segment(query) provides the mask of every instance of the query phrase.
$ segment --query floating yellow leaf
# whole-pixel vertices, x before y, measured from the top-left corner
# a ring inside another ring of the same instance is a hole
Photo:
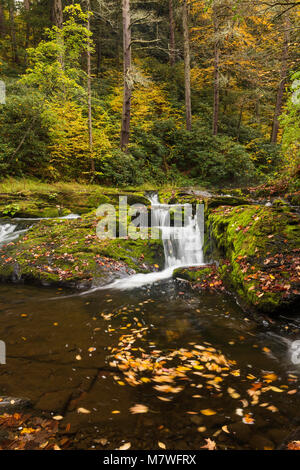
[[[205,410],[201,410],[201,413],[206,416],[208,416],[215,415],[216,413],[216,411],[209,409],[203,409]]]
[[[129,442],[127,443],[126,443],[119,447],[118,450],[127,450],[131,448],[131,443]]]

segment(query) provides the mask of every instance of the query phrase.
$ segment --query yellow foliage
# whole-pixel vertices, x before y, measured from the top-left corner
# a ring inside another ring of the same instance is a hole
[[[163,86],[154,81],[147,75],[143,71],[143,83],[139,83],[135,84],[132,96],[131,119],[131,125],[134,127],[141,124],[143,129],[147,130],[151,128],[154,120],[159,119],[164,119],[173,118],[176,120],[180,117],[172,108],[169,103],[165,92]],[[114,89],[109,101],[112,111],[120,118],[122,110],[123,92],[123,83],[113,88]]]
[[[89,143],[87,117],[83,115],[83,109],[73,102],[65,102],[64,104],[48,103],[48,110],[54,119],[50,131],[50,135],[52,143],[50,148],[51,154],[51,163],[49,169],[50,173],[55,173],[55,167],[67,165],[72,169],[72,163],[80,166],[84,172],[89,170],[91,157],[95,160],[102,160],[109,155],[109,151],[111,146],[105,125],[105,116],[98,108],[97,118],[95,118],[93,133],[93,151],[90,155],[89,148]]]

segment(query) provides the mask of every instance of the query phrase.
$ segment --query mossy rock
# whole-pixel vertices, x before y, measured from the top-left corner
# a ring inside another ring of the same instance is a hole
[[[82,186],[81,190],[62,190],[54,189],[48,192],[34,191],[36,192],[26,191],[22,191],[17,193],[5,194],[0,194],[0,217],[40,218],[47,217],[59,217],[72,213],[84,215],[104,204],[111,204],[118,207],[120,196],[126,196],[129,205],[142,204],[149,207],[150,202],[143,192],[133,191],[119,191],[112,188],[90,187]]]
[[[191,283],[195,283],[202,282],[206,279],[212,274],[213,270],[213,268],[207,267],[196,268],[198,267],[194,268],[179,268],[174,271],[173,276],[174,279],[181,279],[189,281]]]
[[[246,304],[253,306],[259,311],[271,313],[278,313],[286,309],[295,310],[299,307],[300,293],[300,284],[297,272],[299,268],[300,234],[299,215],[279,209],[252,205],[253,206],[221,207],[210,211],[208,218],[208,232],[213,239],[221,255],[227,257],[231,265],[230,274],[226,276],[232,287]]]
[[[16,243],[12,243],[0,250],[1,263],[0,268],[0,277],[1,281],[26,282],[36,283],[44,285],[58,285],[79,288],[94,285],[105,285],[114,280],[130,274],[150,272],[162,268],[164,261],[164,252],[161,240],[99,239],[96,234],[97,218],[89,216],[74,220],[44,220],[39,222],[27,232],[25,236]]]
[[[220,195],[222,196],[216,196],[206,200],[206,205],[207,209],[211,209],[216,208],[222,206],[239,206],[247,204],[250,204],[247,199],[248,198],[235,196],[227,195],[229,196],[223,195],[225,196]]]

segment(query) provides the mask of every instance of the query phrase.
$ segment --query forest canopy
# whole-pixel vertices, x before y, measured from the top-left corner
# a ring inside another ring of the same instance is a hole
[[[6,100],[0,106],[0,177],[31,177],[47,181],[66,180],[93,181],[117,186],[172,183],[177,185],[192,184],[217,185],[264,181],[269,178],[294,175],[299,171],[300,111],[300,79],[299,54],[300,2],[268,0],[146,0],[87,0],[74,3],[67,0],[0,0],[0,77],[6,88]]]

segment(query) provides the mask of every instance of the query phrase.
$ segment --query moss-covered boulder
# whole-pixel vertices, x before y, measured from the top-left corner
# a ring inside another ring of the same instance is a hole
[[[103,188],[95,185],[93,186],[75,185],[73,189],[70,185],[63,186],[47,185],[44,189],[43,185],[37,187],[32,190],[28,189],[14,192],[0,193],[0,217],[40,218],[55,217],[60,217],[73,213],[81,215],[87,214],[101,205],[106,204],[119,205],[119,197],[127,197],[127,201],[129,205],[142,204],[149,207],[150,202],[143,192],[134,190],[128,191],[111,188]]]
[[[275,208],[254,205],[234,207],[224,206],[210,211],[208,217],[208,232],[215,242],[220,253],[228,258],[230,265],[230,270],[225,270],[223,276],[246,304],[254,306],[260,311],[271,313],[280,312],[287,308],[295,310],[299,307],[300,293],[300,280],[299,276],[300,264],[300,236],[299,215],[281,207]]]
[[[41,221],[31,228],[22,239],[15,243],[11,243],[0,250],[0,279],[4,281],[25,282],[32,282],[44,285],[59,285],[69,287],[88,287],[92,285],[104,285],[115,279],[138,272],[145,273],[161,269],[164,263],[164,258],[162,242],[158,240],[107,239],[101,240],[96,236],[96,228],[98,221],[94,216],[86,216],[81,219],[71,220],[51,220]]]
[[[176,269],[173,274],[174,279],[179,282],[183,282],[187,283],[190,288],[197,291],[223,292],[225,291],[225,287],[222,280],[222,275],[223,269],[226,265],[219,266],[216,264],[211,264],[197,267],[181,268]]]
[[[175,270],[173,274],[173,278],[185,280],[194,283],[202,282],[205,281],[210,278],[211,275],[213,271],[213,268],[208,266],[209,267],[203,267],[183,268],[179,268]]]
[[[252,203],[251,199],[245,196],[227,194],[225,195],[220,195],[209,192],[204,190],[188,189],[174,189],[170,190],[160,190],[158,194],[161,202],[167,204],[190,204],[195,205],[200,204],[204,204],[207,210],[213,208],[225,205],[236,206]]]

